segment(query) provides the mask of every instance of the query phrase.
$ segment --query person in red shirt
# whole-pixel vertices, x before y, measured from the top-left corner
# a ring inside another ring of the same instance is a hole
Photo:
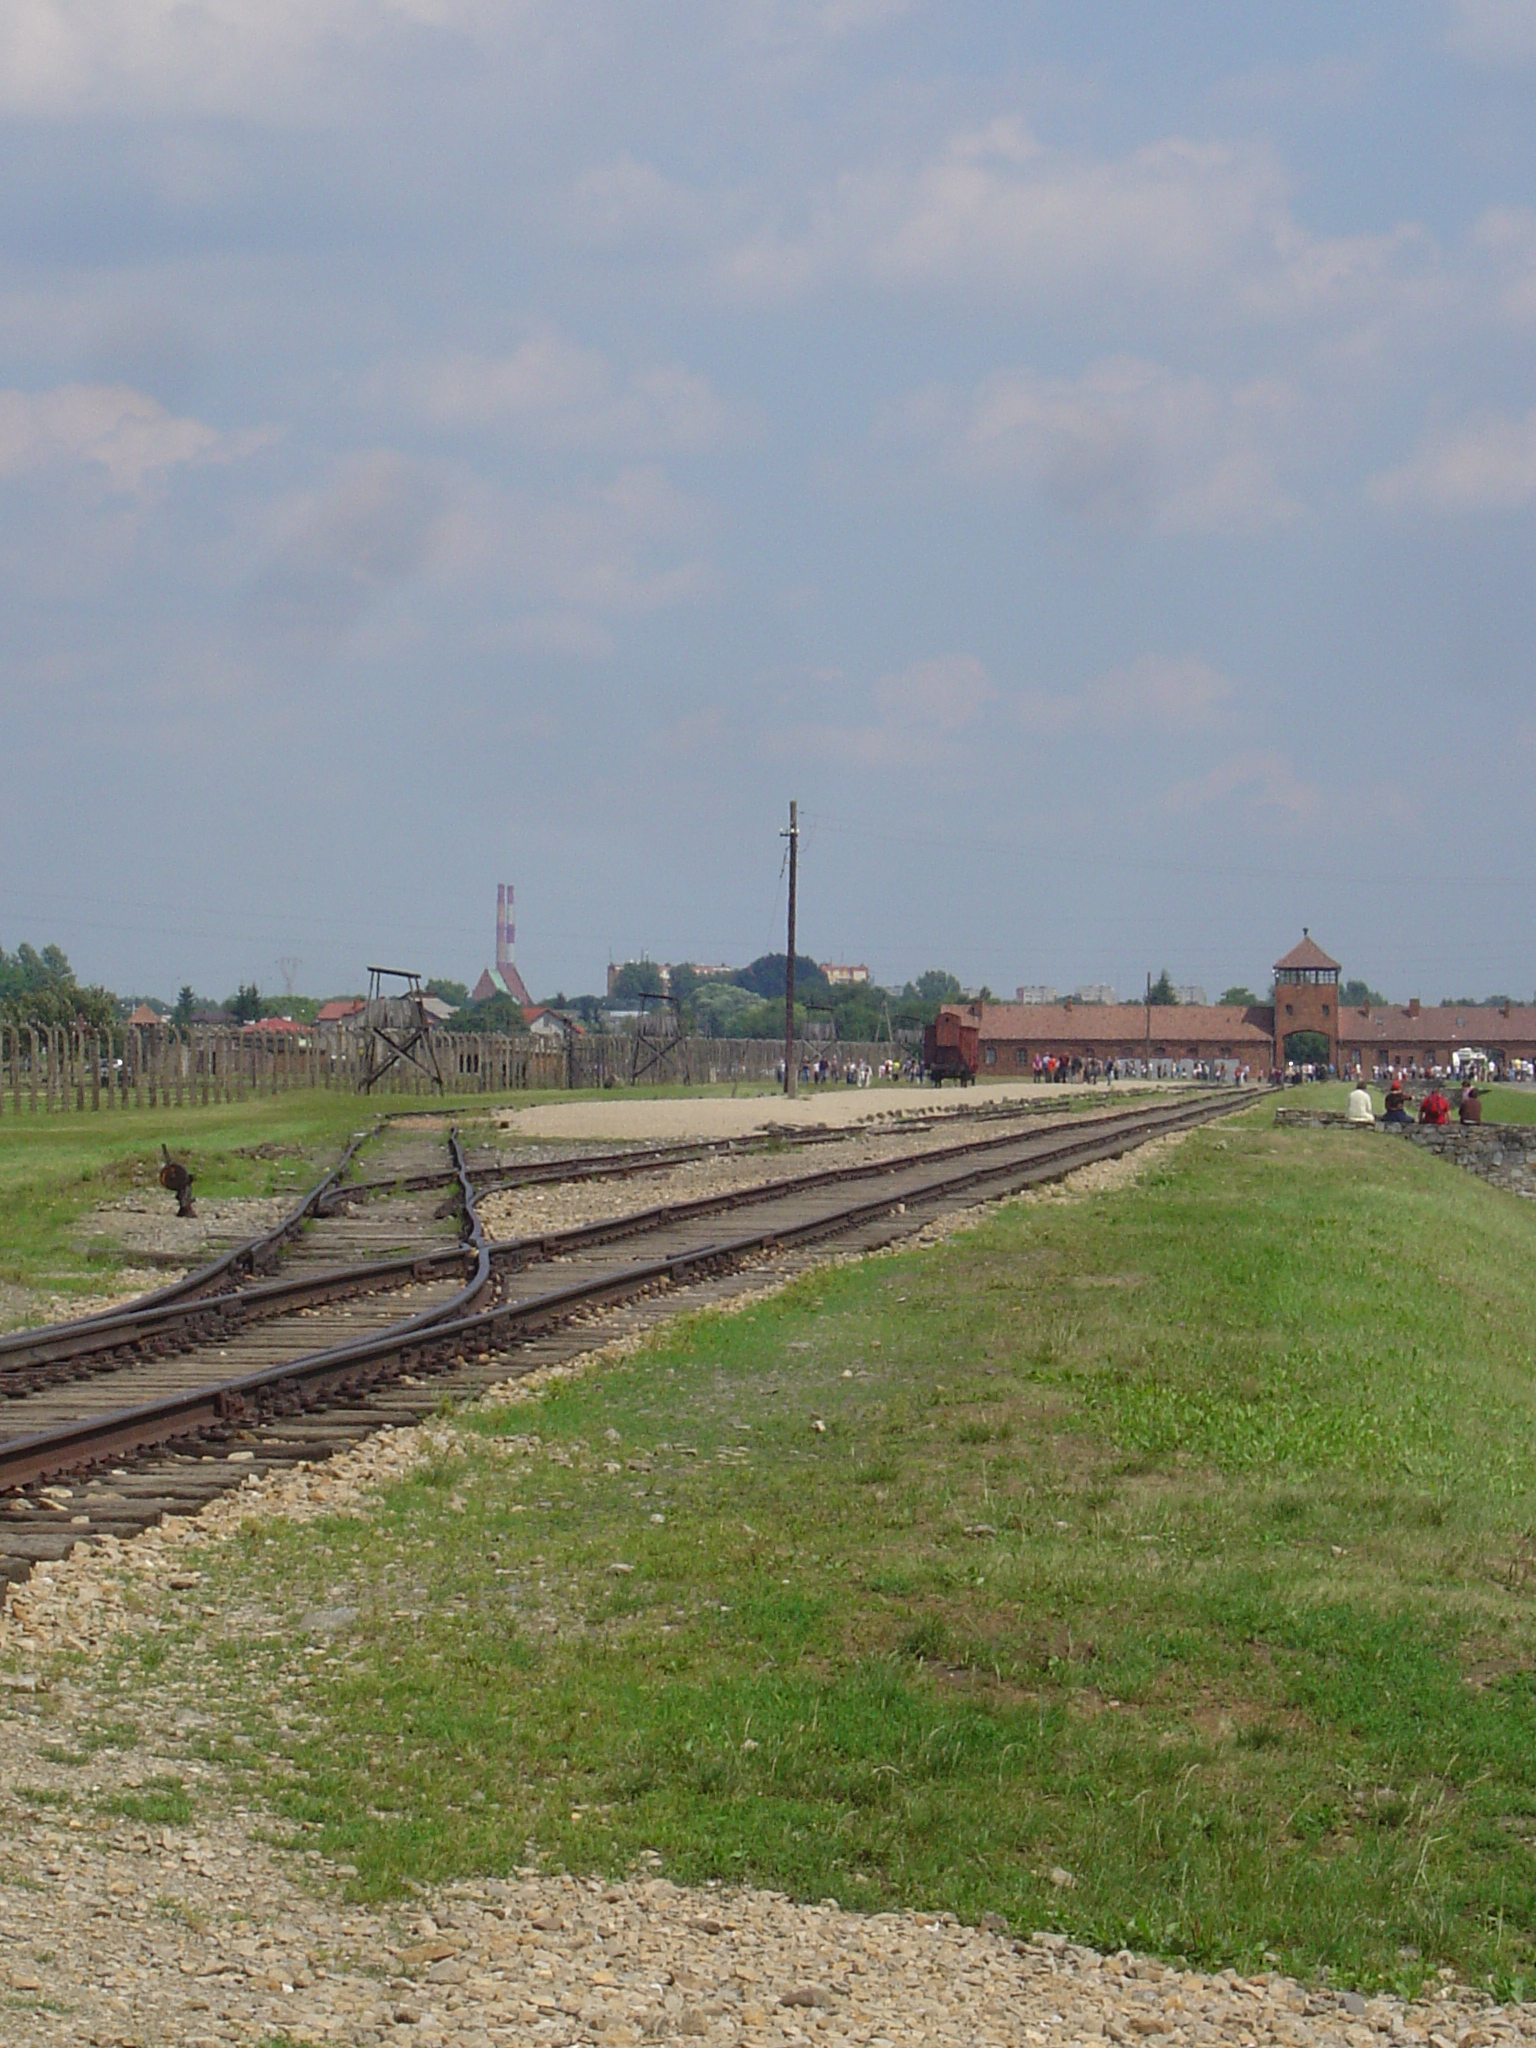
[[[1438,1083],[1434,1083],[1420,1103],[1419,1120],[1421,1124],[1442,1126],[1447,1123],[1450,1107],[1448,1100],[1441,1091]]]

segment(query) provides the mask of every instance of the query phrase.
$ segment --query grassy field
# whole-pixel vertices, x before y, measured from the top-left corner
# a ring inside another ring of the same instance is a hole
[[[1485,1121],[1491,1123],[1519,1123],[1536,1122],[1536,1088],[1492,1084],[1479,1088]],[[1299,1089],[1287,1089],[1284,1099],[1287,1103],[1306,1104],[1343,1111],[1352,1087],[1352,1083],[1341,1081],[1315,1084]],[[1373,1081],[1369,1087],[1378,1118],[1383,1113],[1385,1089]],[[1410,1083],[1409,1090],[1416,1100],[1424,1093],[1428,1083]],[[1445,1083],[1447,1094],[1453,1105],[1452,1117],[1455,1121],[1456,1087]]]
[[[689,1319],[619,1366],[467,1423],[454,1446],[361,1519],[263,1529],[218,1559],[198,1595],[225,1618],[123,1653],[133,1684],[184,1685],[213,1720],[205,1745],[368,1894],[526,1863],[755,1882],[861,1907],[943,1907],[1193,1960],[1412,1989],[1439,1965],[1517,1995],[1536,1980],[1536,1415],[1529,1337],[1536,1213],[1411,1148],[1346,1146],[1332,1133],[1231,1126],[1198,1135],[1134,1188],[1071,1205],[1015,1206],[939,1248],[826,1272],[743,1314]]]

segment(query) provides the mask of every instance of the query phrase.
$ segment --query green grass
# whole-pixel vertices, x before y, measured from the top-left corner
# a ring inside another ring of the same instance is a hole
[[[192,1817],[191,1802],[181,1778],[168,1774],[156,1774],[139,1785],[99,1800],[96,1805],[101,1813],[155,1826],[184,1826]]]
[[[944,1908],[1218,1966],[1258,1969],[1267,1950],[1300,1975],[1411,1990],[1438,1965],[1518,1995],[1536,1981],[1536,1389],[1528,1348],[1536,1212],[1410,1147],[1341,1147],[1330,1133],[1231,1126],[1198,1135],[1133,1189],[1076,1205],[1012,1209],[937,1249],[823,1273],[743,1315],[688,1320],[618,1367],[474,1422],[464,1444],[388,1492],[374,1517],[253,1533],[216,1568],[240,1620],[217,1641],[173,1637],[159,1681],[193,1685],[218,1726],[207,1749],[257,1784],[303,1840],[354,1867],[361,1897],[530,1862],[614,1874],[654,1860],[678,1881],[747,1881],[864,1908]],[[292,1624],[287,1643],[257,1641],[265,1616]]]
[[[1486,1123],[1519,1123],[1536,1122],[1536,1087],[1490,1084],[1479,1087]],[[1310,1084],[1285,1090],[1283,1096],[1270,1099],[1266,1106],[1270,1113],[1277,1101],[1288,1106],[1303,1106],[1343,1111],[1353,1084],[1347,1081]],[[1383,1113],[1384,1087],[1373,1080],[1368,1085],[1378,1117]],[[1429,1084],[1409,1082],[1409,1091],[1417,1100]],[[1446,1093],[1454,1105],[1458,1084],[1443,1083]]]
[[[163,1144],[192,1168],[199,1200],[304,1193],[334,1163],[354,1132],[371,1128],[381,1110],[453,1114],[468,1127],[500,1101],[483,1096],[403,1104],[335,1092],[307,1090],[235,1103],[192,1108],[28,1116],[0,1114],[0,1213],[6,1218],[0,1242],[0,1282],[69,1294],[103,1289],[130,1256],[120,1256],[110,1245],[81,1246],[75,1227],[96,1205],[136,1188],[155,1188]]]

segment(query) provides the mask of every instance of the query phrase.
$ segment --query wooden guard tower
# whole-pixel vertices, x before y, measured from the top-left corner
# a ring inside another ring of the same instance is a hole
[[[360,1082],[362,1092],[369,1092],[393,1066],[403,1062],[413,1067],[440,1093],[445,1085],[431,1037],[431,1022],[418,972],[370,966],[370,991],[362,1022],[368,1034],[365,1042],[364,1067]]]
[[[1340,966],[1315,944],[1304,926],[1302,941],[1275,963],[1274,1062],[1276,1068],[1284,1068],[1286,1040],[1295,1032],[1316,1032],[1328,1040],[1330,1064],[1337,1067],[1339,1042],[1338,989]]]

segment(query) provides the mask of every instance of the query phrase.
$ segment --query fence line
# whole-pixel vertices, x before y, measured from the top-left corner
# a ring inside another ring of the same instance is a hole
[[[214,1027],[117,1026],[107,1031],[0,1023],[0,1119],[89,1109],[96,1112],[235,1102],[307,1088],[359,1092],[368,1068],[368,1032],[346,1028],[279,1033]],[[784,1041],[681,1037],[638,1045],[631,1034],[584,1035],[563,1039],[541,1035],[437,1032],[430,1039],[448,1092],[457,1094],[576,1089],[643,1083],[753,1083],[775,1077]],[[804,1061],[825,1057],[839,1073],[849,1062],[876,1065],[894,1055],[889,1044],[802,1042],[797,1050]],[[417,1068],[399,1062],[373,1086],[374,1095],[430,1095],[432,1084]]]

